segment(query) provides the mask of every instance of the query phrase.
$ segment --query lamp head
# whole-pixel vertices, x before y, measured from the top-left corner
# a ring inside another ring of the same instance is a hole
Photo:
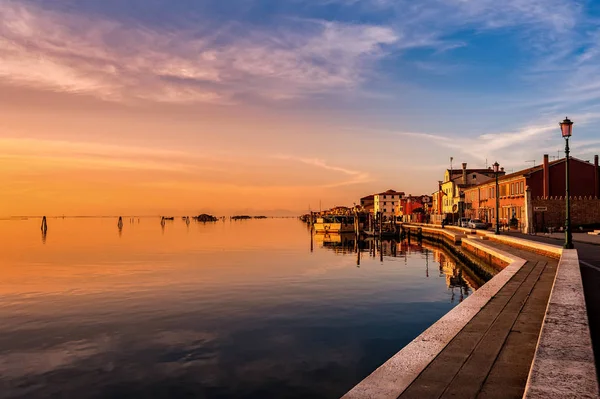
[[[566,117],[563,121],[559,123],[559,124],[561,128],[562,138],[567,138],[571,137],[572,133],[573,122]]]
[[[499,172],[499,168],[500,166],[498,162],[495,162],[493,165],[493,170],[496,174],[497,173]]]

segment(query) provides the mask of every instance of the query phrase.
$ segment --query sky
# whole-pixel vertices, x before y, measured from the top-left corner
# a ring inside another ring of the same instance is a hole
[[[563,157],[564,143],[557,125],[566,115],[575,122],[571,144],[573,156],[590,161],[600,148],[600,1],[547,0],[275,0],[0,0],[0,215],[150,215],[211,213],[221,215],[237,213],[284,215],[357,202],[361,196],[393,189],[416,195],[433,193],[453,157],[453,166],[486,167],[497,161],[510,172],[541,163],[544,153]]]

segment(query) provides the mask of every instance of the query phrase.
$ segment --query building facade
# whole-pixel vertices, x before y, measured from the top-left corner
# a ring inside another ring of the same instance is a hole
[[[388,219],[395,215],[395,209],[399,201],[404,197],[405,193],[403,192],[398,192],[394,190],[388,190],[388,191],[374,195],[374,212],[381,214]]]
[[[445,171],[444,179],[440,184],[439,192],[434,193],[434,209],[436,209],[442,214],[448,215],[461,214],[463,213],[464,194],[469,187],[472,187],[495,179],[495,174],[491,168],[483,169],[467,169],[467,163],[462,163],[462,169],[456,170],[449,169]],[[505,175],[504,171],[500,171],[500,175]]]
[[[425,222],[425,215],[431,211],[432,201],[432,196],[426,195],[414,196],[409,194],[409,195],[402,198],[400,200],[396,206],[395,211],[396,217],[406,222]]]
[[[374,210],[374,195],[368,195],[370,196],[362,197],[360,200],[360,205],[362,208],[364,210],[372,213]]]

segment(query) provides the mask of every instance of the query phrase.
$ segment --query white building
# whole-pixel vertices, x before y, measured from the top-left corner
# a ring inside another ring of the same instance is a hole
[[[388,190],[388,191],[374,195],[374,212],[376,215],[379,211],[384,217],[391,218],[395,214],[395,210],[397,207],[399,200],[404,196],[404,192],[398,192],[394,190]]]

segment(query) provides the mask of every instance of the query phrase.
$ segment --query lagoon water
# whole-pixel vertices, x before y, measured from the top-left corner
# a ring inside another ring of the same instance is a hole
[[[361,380],[482,284],[468,270],[436,246],[390,242],[362,244],[358,256],[351,237],[317,236],[312,240],[307,226],[295,219],[271,219],[186,225],[179,217],[162,227],[158,218],[125,219],[122,231],[117,228],[117,218],[48,219],[48,233],[42,237],[39,219],[0,221],[0,398],[264,398],[337,398]]]

